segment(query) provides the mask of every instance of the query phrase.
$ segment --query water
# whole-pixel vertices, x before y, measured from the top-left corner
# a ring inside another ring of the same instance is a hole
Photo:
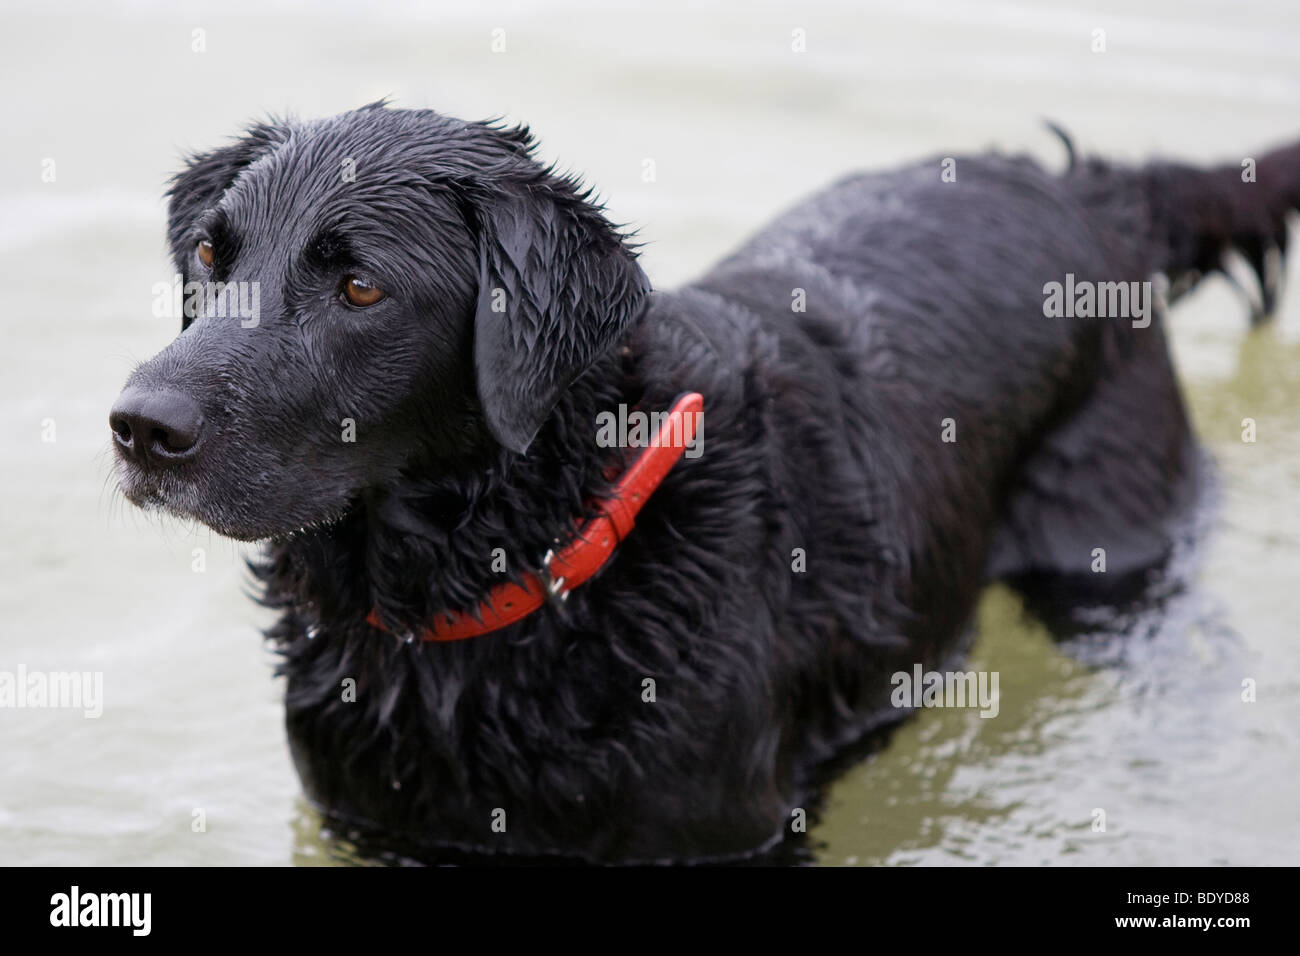
[[[389,94],[399,106],[432,106],[467,118],[503,114],[532,123],[548,157],[585,172],[607,198],[613,219],[640,226],[646,270],[660,287],[690,279],[786,204],[845,171],[994,146],[1063,161],[1041,118],[1064,122],[1085,149],[1132,160],[1153,154],[1231,162],[1300,133],[1300,7],[1287,3],[1149,2],[1136,14],[1128,3],[954,2],[704,5],[663,0],[617,14],[596,3],[414,5],[229,3],[195,14],[158,2],[65,5],[58,15],[0,6],[4,147],[0,162],[0,251],[9,283],[0,310],[0,483],[0,669],[103,671],[105,712],[96,721],[69,710],[0,710],[0,863],[354,863],[347,843],[323,838],[300,797],[284,741],[273,661],[255,634],[267,616],[244,597],[243,550],[209,533],[127,509],[110,488],[106,413],[133,363],[160,349],[177,330],[151,316],[152,284],[171,278],[164,254],[162,187],[182,150],[212,146],[264,111],[328,114]],[[901,728],[884,751],[841,778],[811,839],[824,863],[1295,863],[1300,842],[1300,658],[1293,629],[1300,534],[1300,287],[1295,270],[1277,325],[1249,333],[1242,303],[1222,279],[1208,283],[1176,311],[1172,339],[1198,432],[1218,463],[1220,496],[1185,567],[1185,586],[1155,613],[1101,625],[1108,639],[1062,647],[1000,587],[985,595],[971,667],[1001,672],[1000,717],[931,709]],[[1258,421],[1258,442],[1241,442],[1242,418]],[[1093,28],[1106,30],[1106,53],[1090,52]],[[807,53],[791,52],[792,30],[806,30]],[[1240,701],[1245,678],[1257,681],[1257,703]],[[507,52],[492,54],[493,29],[503,28]],[[55,160],[56,182],[41,182],[42,160]],[[191,50],[194,29],[204,29],[205,53]],[[1093,832],[1096,809],[1106,811],[1106,832]]]

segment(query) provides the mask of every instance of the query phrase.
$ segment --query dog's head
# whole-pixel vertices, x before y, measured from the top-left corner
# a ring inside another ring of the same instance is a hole
[[[260,124],[232,144],[192,158],[170,190],[168,237],[180,281],[159,296],[183,311],[181,335],[133,373],[110,415],[121,486],[131,500],[195,518],[223,534],[245,540],[273,537],[339,518],[360,493],[394,479],[408,466],[457,468],[505,449],[524,453],[565,389],[612,345],[643,302],[649,287],[626,242],[575,184],[535,161],[528,131],[376,105],[317,122]]]

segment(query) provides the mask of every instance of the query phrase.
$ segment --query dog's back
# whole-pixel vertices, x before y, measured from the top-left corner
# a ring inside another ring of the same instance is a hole
[[[671,382],[721,398],[710,407],[718,430],[746,434],[767,468],[751,507],[766,516],[769,539],[749,585],[764,596],[777,642],[798,645],[787,676],[806,769],[864,731],[903,716],[887,705],[892,674],[937,666],[957,650],[980,587],[990,577],[1027,582],[1066,578],[1091,595],[1122,592],[1169,555],[1179,519],[1197,490],[1199,460],[1166,346],[1162,273],[1184,288],[1237,247],[1258,270],[1264,302],[1276,296],[1264,250],[1286,250],[1286,213],[1300,201],[1300,150],[1290,148],[1261,159],[1270,181],[1261,187],[1232,166],[1205,172],[1160,164],[1134,170],[1090,161],[1053,176],[1028,159],[987,156],[921,163],[898,172],[850,177],[785,213],[689,287],[656,299],[648,320],[678,356],[697,338],[710,342]]]
[[[1027,159],[990,156],[925,162],[891,174],[852,176],[783,215],[712,270],[695,286],[745,310],[769,330],[787,363],[805,373],[775,380],[775,392],[832,420],[834,454],[846,453],[902,520],[925,515],[903,538],[918,551],[959,549],[965,570],[985,557],[987,540],[967,541],[964,532],[999,519],[1010,533],[998,536],[987,572],[994,577],[1030,573],[1089,574],[1093,547],[1106,547],[1111,574],[1142,570],[1168,553],[1167,518],[1186,499],[1192,472],[1186,415],[1170,368],[1163,329],[1166,282],[1179,293],[1238,249],[1257,272],[1265,310],[1276,300],[1279,270],[1268,254],[1287,250],[1286,214],[1300,203],[1300,146],[1260,158],[1256,176],[1232,166],[1206,171],[1158,162],[1136,170],[1089,160],[1054,176]]]

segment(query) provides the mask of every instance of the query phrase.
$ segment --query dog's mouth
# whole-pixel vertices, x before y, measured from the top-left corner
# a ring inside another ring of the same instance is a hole
[[[116,474],[119,488],[128,501],[145,511],[162,511],[180,518],[192,519],[208,524],[200,512],[192,481],[182,477],[173,470],[160,471],[144,467],[128,459],[119,446],[116,450]]]
[[[351,498],[324,507],[322,502],[297,495],[273,496],[239,493],[246,484],[230,478],[231,468],[218,469],[202,468],[194,461],[168,468],[153,468],[131,459],[119,446],[116,450],[116,475],[119,488],[128,501],[143,510],[160,512],[204,525],[224,537],[246,542],[285,540],[310,532],[329,528],[343,521],[351,509]]]
[[[166,510],[181,516],[179,510],[170,508],[166,497],[156,485],[140,485],[130,486],[123,484],[122,488],[126,497],[133,505],[147,511],[152,510]]]
[[[180,504],[171,504],[177,497],[172,489],[165,486],[175,483],[167,474],[150,471],[126,459],[119,448],[117,449],[115,470],[119,488],[132,504],[145,510],[167,510],[180,513]]]

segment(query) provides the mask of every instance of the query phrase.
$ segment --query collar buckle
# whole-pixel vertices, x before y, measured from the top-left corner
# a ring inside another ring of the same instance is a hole
[[[543,584],[548,601],[562,603],[568,600],[570,591],[565,588],[565,576],[554,577],[551,571],[551,563],[555,556],[554,548],[547,550],[542,559],[538,574]]]

